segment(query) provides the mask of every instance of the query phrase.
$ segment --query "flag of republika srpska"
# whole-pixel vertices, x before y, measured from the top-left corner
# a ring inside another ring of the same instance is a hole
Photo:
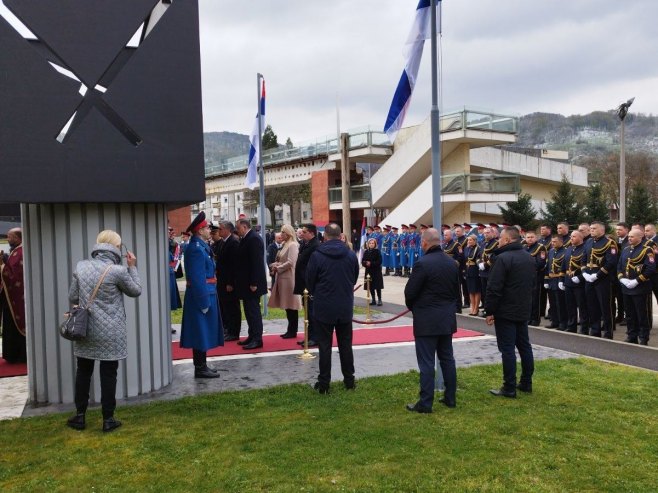
[[[425,39],[429,39],[431,35],[431,15],[430,0],[420,0],[416,9],[416,15],[408,38],[405,47],[406,64],[394,95],[384,128],[384,132],[388,135],[390,141],[394,142],[395,138],[403,123],[411,98],[418,74],[419,66],[422,56]],[[437,27],[440,26],[440,0],[437,0]]]
[[[248,158],[248,164],[247,175],[245,185],[252,190],[253,190],[259,186],[258,171],[258,166],[261,149],[261,135],[259,132],[259,114],[257,113],[254,123],[254,126],[250,138],[250,146]],[[265,82],[263,78],[262,83],[259,111],[261,116],[261,131],[263,131],[265,127],[265,99],[266,97]]]

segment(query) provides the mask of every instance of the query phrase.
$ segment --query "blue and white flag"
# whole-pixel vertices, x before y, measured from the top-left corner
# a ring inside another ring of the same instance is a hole
[[[262,140],[262,136],[259,130],[259,114],[261,118],[260,126],[261,132],[264,131],[265,125],[265,99],[266,97],[265,82],[263,78],[259,110],[256,116],[253,129],[250,138],[250,146],[248,158],[248,164],[247,175],[245,185],[252,190],[253,190],[259,186],[258,170],[258,166],[260,158]]]
[[[409,105],[417,77],[425,40],[431,38],[431,11],[430,0],[420,0],[416,10],[416,15],[408,38],[406,42],[406,49],[405,56],[406,60],[405,67],[395,92],[383,131],[388,135],[390,141],[393,142],[404,121],[405,115]],[[440,0],[437,0],[437,32],[440,32]]]

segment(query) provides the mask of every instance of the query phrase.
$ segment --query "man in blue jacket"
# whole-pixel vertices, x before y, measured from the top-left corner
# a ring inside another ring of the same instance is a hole
[[[206,351],[215,347],[224,345],[223,330],[220,320],[216,287],[215,266],[211,249],[207,242],[210,236],[210,228],[202,210],[187,229],[192,235],[184,258],[187,283],[183,312],[180,346],[184,348],[192,348],[195,371],[195,378],[218,378],[220,374],[206,365]]]
[[[517,389],[528,393],[532,392],[532,376],[534,372],[534,357],[528,334],[528,321],[530,316],[532,291],[536,276],[536,267],[535,260],[523,247],[520,241],[520,233],[516,228],[506,227],[500,237],[496,257],[488,279],[485,306],[486,323],[494,326],[499,350],[502,356],[504,384],[500,389],[490,391],[493,395],[514,398]],[[515,346],[519,352],[522,370],[520,384],[516,385],[516,361]]]
[[[455,309],[455,301],[459,295],[459,263],[441,250],[439,231],[433,228],[427,228],[421,236],[421,247],[425,254],[415,265],[405,289],[405,304],[413,312],[413,326],[417,359],[420,372],[420,397],[417,403],[407,405],[407,410],[420,413],[431,413],[434,395],[435,355],[438,357],[445,382],[444,398],[439,401],[449,407],[456,407],[456,369],[452,344],[452,335],[457,329]]]
[[[333,332],[335,328],[345,389],[355,389],[354,364],[352,348],[352,323],[354,299],[353,288],[358,279],[359,265],[356,255],[340,240],[341,227],[333,223],[325,227],[325,242],[318,246],[311,256],[306,271],[306,283],[308,291],[313,298],[312,317],[315,323],[319,349],[319,376],[314,388],[322,394],[328,394],[331,380],[331,357]]]

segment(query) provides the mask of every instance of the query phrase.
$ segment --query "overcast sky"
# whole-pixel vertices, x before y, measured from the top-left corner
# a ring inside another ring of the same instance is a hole
[[[272,125],[282,144],[288,136],[296,143],[336,133],[336,99],[338,94],[341,130],[368,125],[382,129],[404,63],[403,50],[418,0],[200,0],[201,50],[205,131],[232,131],[249,134],[256,111],[256,72],[264,74],[267,86],[267,123]],[[444,0],[442,8],[442,112],[466,106],[515,116],[538,111],[574,114],[611,109],[632,96],[637,97],[631,111],[658,114],[658,0]],[[429,115],[431,100],[430,46],[427,40],[415,93],[404,126],[420,123]]]

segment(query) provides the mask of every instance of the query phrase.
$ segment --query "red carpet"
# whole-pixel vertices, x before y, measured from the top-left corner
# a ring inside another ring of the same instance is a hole
[[[0,358],[0,378],[18,376],[22,376],[27,374],[27,367],[26,363],[11,364],[7,363],[4,359]]]
[[[392,327],[357,329],[353,330],[353,346],[414,341],[412,325]],[[207,356],[221,356],[241,354],[249,354],[265,352],[273,352],[297,350],[301,347],[295,342],[301,339],[301,333],[298,339],[282,339],[278,333],[263,336],[263,348],[255,350],[244,350],[234,341],[226,343],[225,346],[212,349],[207,352]],[[172,347],[173,360],[192,359],[192,350],[181,348],[178,342],[173,342]],[[478,332],[459,328],[452,338],[473,337],[483,335]],[[334,337],[333,346],[337,346],[335,336]]]

